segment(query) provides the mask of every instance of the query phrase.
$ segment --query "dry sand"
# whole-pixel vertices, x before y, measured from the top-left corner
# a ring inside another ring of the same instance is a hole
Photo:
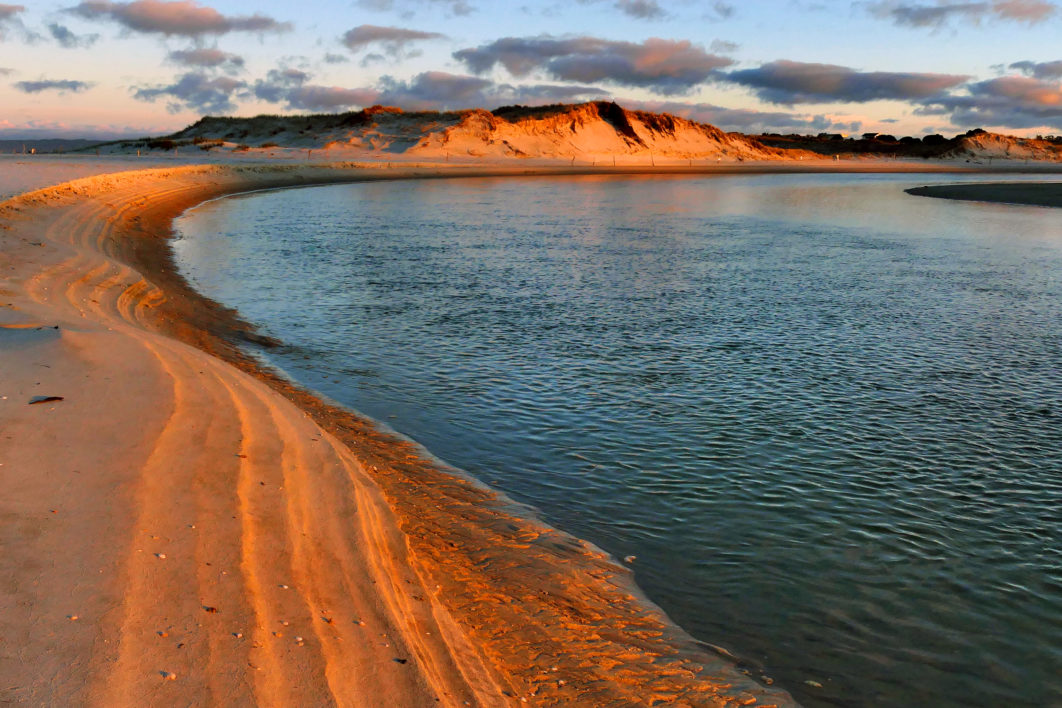
[[[31,191],[77,178],[129,170],[164,166],[169,160],[165,157],[150,157],[138,158],[124,155],[97,157],[85,156],[24,155],[0,155],[0,202],[23,192]]]
[[[331,705],[367,706],[476,705],[793,705],[788,693],[759,685],[718,655],[704,651],[639,594],[628,571],[591,546],[522,516],[505,499],[428,461],[415,447],[257,367],[233,342],[255,336],[237,316],[192,292],[174,270],[167,241],[173,216],[206,199],[245,190],[372,179],[588,172],[584,169],[323,166],[211,165],[92,177],[16,197],[0,204],[0,593],[0,702],[33,705]],[[712,171],[802,171],[836,166],[746,164]],[[37,395],[63,398],[30,405]],[[891,162],[879,170],[905,169]]]
[[[1054,182],[1009,182],[1007,183],[985,183],[931,186],[926,186],[905,190],[911,195],[950,199],[1054,207],[1062,207],[1062,183]]]

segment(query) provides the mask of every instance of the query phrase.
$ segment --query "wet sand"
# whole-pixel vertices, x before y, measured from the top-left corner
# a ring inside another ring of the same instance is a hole
[[[1053,207],[1062,207],[1062,182],[1043,182],[1037,183],[1012,182],[1008,183],[986,183],[932,186],[926,186],[905,190],[911,195],[949,199]]]

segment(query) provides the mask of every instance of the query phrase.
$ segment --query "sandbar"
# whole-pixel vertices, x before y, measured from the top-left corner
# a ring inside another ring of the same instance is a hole
[[[984,183],[924,186],[905,190],[908,194],[946,199],[1052,207],[1062,207],[1062,182],[1004,182],[1002,183]]]

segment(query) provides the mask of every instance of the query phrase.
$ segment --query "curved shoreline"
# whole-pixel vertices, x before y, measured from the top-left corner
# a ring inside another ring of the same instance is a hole
[[[924,186],[904,190],[910,195],[956,200],[1050,207],[1062,207],[1062,182],[1040,182],[1034,183],[1022,182],[1007,182],[1003,183],[986,183]]]
[[[516,517],[497,494],[426,461],[414,446],[260,367],[233,342],[258,339],[238,315],[195,293],[175,270],[168,242],[173,218],[196,203],[241,191],[380,179],[525,174],[527,169],[458,170],[194,166],[82,179],[12,199],[0,206],[4,240],[14,244],[0,323],[0,353],[22,359],[40,355],[69,376],[88,377],[102,356],[114,356],[120,376],[131,362],[141,368],[128,393],[99,389],[126,406],[78,411],[75,401],[54,404],[55,411],[91,417],[111,437],[102,460],[120,443],[135,451],[102,497],[79,496],[82,528],[99,532],[99,538],[70,538],[71,529],[42,531],[39,552],[65,542],[104,557],[100,546],[121,547],[95,576],[85,568],[40,584],[81,587],[91,609],[75,620],[44,611],[54,599],[27,583],[0,599],[0,617],[51,633],[27,638],[23,653],[39,670],[13,680],[0,663],[0,674],[17,699],[121,705],[165,698],[172,685],[159,672],[175,673],[182,696],[231,700],[241,695],[256,703],[417,704],[429,699],[445,705],[564,704],[619,705],[676,701],[696,705],[794,705],[787,693],[757,685],[728,661],[707,653],[639,593],[629,572],[589,545],[537,522]],[[0,441],[4,460],[20,458],[66,476],[70,460],[45,461],[27,432],[14,453]],[[188,640],[175,650],[167,640],[157,606],[160,597],[174,604]],[[182,536],[185,549],[147,555],[141,525],[153,527],[152,540]],[[135,511],[135,524],[117,509],[100,529],[96,503],[121,498]],[[272,625],[300,615],[306,638],[294,644]],[[12,430],[43,425],[35,406],[17,411]],[[218,627],[210,607],[224,619],[241,614],[251,645],[228,626]],[[239,577],[216,578],[206,558],[226,558]],[[78,669],[56,681],[57,667],[97,667],[95,681]],[[28,582],[35,573],[0,560],[0,568]],[[37,510],[15,509],[19,523],[42,524]],[[174,587],[182,578],[197,585],[195,602]],[[173,654],[182,671],[147,668]],[[26,342],[6,343],[2,336],[16,329],[32,333]],[[159,394],[169,403],[159,412],[142,398]],[[389,641],[367,642],[366,623]],[[26,385],[39,374],[30,369],[15,376]],[[58,337],[35,326],[59,324]],[[214,607],[218,595],[232,604]],[[227,511],[238,524],[221,522]]]

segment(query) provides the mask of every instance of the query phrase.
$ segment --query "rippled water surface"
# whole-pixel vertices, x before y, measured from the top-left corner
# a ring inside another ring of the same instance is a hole
[[[287,344],[265,355],[295,378],[415,438],[435,454],[540,510],[547,520],[620,556],[635,555],[636,578],[654,600],[695,637],[730,649],[810,706],[989,706],[1062,705],[1062,210],[984,205],[909,197],[901,190],[939,177],[850,175],[683,178],[544,178],[377,183],[256,194],[209,203],[181,218],[178,256],[194,283]]]

